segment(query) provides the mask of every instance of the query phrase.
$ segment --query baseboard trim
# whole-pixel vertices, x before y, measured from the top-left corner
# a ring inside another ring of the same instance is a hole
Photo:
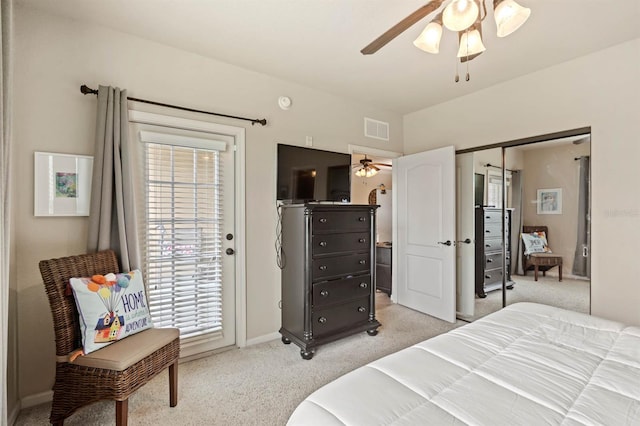
[[[9,413],[8,412],[7,424],[11,426],[15,425],[16,422],[21,409],[21,405],[20,402],[17,402]]]
[[[267,342],[278,339],[281,337],[280,333],[276,332],[268,334],[247,340],[246,341],[246,346],[249,346]]]
[[[51,402],[53,398],[53,390],[48,391],[32,395],[22,398],[20,403],[21,409],[24,409],[46,403]]]

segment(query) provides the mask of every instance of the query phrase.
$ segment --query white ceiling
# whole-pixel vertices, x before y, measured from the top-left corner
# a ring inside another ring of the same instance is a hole
[[[461,81],[455,84],[457,37],[445,29],[438,56],[419,51],[411,43],[430,20],[426,17],[373,55],[365,56],[359,52],[362,48],[392,26],[427,2],[423,0],[57,0],[16,0],[17,5],[36,8],[111,28],[303,85],[400,113],[411,112],[632,39],[640,37],[640,0],[518,0],[520,4],[532,8],[531,18],[516,32],[506,38],[496,38],[492,15],[492,0],[486,0],[489,15],[482,26],[487,52],[470,62],[471,81],[464,82],[465,65],[460,65]]]

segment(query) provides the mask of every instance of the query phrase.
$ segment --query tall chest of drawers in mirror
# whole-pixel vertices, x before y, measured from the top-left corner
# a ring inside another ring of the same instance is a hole
[[[511,221],[512,209],[505,209],[505,228],[506,240],[502,240],[502,208],[478,207],[475,212],[476,253],[475,268],[475,287],[477,296],[481,298],[486,297],[486,292],[502,289],[503,273],[506,275],[506,285],[509,290],[515,284],[511,279]],[[503,262],[503,245],[505,246],[506,257]],[[505,267],[503,272],[503,264],[504,262]]]
[[[377,206],[337,204],[308,203],[281,206],[281,218],[282,298],[281,303],[282,325],[280,332],[284,343],[294,343],[300,347],[300,354],[305,359],[312,359],[316,346],[359,332],[365,331],[374,336],[380,324],[375,317],[375,215]]]

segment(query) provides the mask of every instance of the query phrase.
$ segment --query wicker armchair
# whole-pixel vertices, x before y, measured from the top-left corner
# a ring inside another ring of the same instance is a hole
[[[39,266],[52,312],[56,346],[56,373],[50,423],[62,426],[65,419],[78,409],[99,400],[116,400],[116,425],[126,425],[128,416],[128,399],[130,395],[168,366],[170,387],[170,407],[177,406],[179,335],[178,329],[151,328],[111,344],[87,355],[78,357],[72,361],[70,355],[82,346],[77,309],[72,295],[67,295],[66,291],[70,278],[120,272],[114,251],[109,250],[101,252],[40,261]]]

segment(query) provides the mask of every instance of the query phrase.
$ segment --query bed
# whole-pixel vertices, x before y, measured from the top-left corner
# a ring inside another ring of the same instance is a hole
[[[474,322],[372,362],[341,377],[312,393],[295,410],[289,420],[288,425],[496,425],[640,425],[640,328],[579,313],[533,303],[516,303]]]

